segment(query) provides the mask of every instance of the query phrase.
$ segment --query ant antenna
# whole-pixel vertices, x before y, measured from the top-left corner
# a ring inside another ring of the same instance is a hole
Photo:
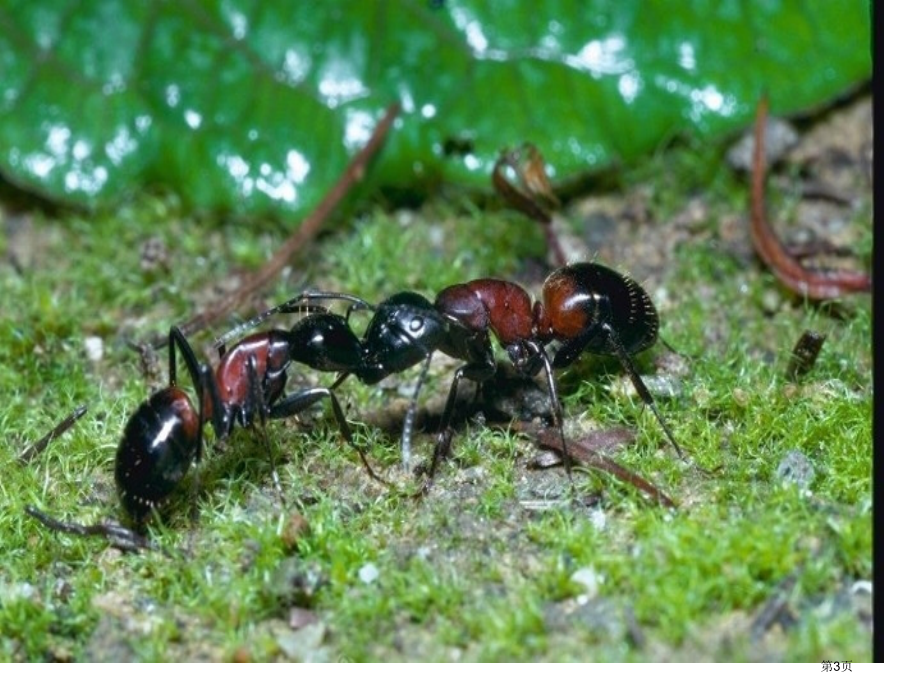
[[[240,334],[258,326],[269,318],[280,313],[294,313],[298,312],[323,313],[328,310],[323,306],[308,304],[313,300],[339,300],[351,303],[348,309],[348,314],[357,309],[374,309],[373,305],[358,297],[344,293],[320,291],[306,289],[299,294],[283,303],[269,309],[238,325],[214,341],[212,345],[222,357],[228,342],[236,339]]]

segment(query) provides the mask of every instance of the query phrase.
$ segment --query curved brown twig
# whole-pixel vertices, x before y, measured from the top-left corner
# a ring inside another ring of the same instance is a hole
[[[513,431],[527,435],[539,445],[561,454],[565,452],[578,464],[608,472],[620,480],[633,486],[660,504],[670,508],[678,508],[677,504],[665,493],[642,477],[611,460],[601,456],[579,442],[567,438],[564,447],[558,429],[553,427],[543,427],[514,420],[510,425]]]
[[[802,297],[815,301],[835,299],[851,293],[871,291],[871,276],[861,272],[844,270],[814,271],[803,266],[780,241],[769,221],[766,208],[765,190],[767,167],[764,141],[768,107],[768,100],[764,96],[758,104],[755,128],[755,139],[751,185],[751,209],[752,239],[756,252],[783,285]]]
[[[20,462],[27,463],[43,452],[50,443],[67,431],[81,418],[84,416],[88,409],[86,405],[81,405],[68,415],[49,432],[39,440],[24,450],[19,457]]]
[[[494,166],[491,177],[494,189],[507,204],[524,215],[538,222],[543,229],[546,241],[555,265],[562,267],[567,263],[564,251],[560,243],[554,220],[554,213],[561,204],[554,194],[545,169],[545,163],[538,149],[533,144],[525,144],[517,148],[503,151]],[[517,187],[506,174],[506,169],[511,170],[518,183]]]

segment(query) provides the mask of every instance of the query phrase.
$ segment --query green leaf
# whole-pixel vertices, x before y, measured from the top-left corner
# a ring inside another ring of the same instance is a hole
[[[593,0],[579,4],[576,14],[569,2],[524,3],[489,0],[326,2],[233,0],[188,2],[113,0],[61,0],[52,4],[20,0],[0,8],[0,174],[15,184],[62,203],[107,204],[142,186],[158,184],[175,188],[191,206],[222,212],[300,219],[327,190],[390,102],[399,101],[405,110],[368,185],[425,190],[442,180],[483,185],[500,149],[530,140],[542,150],[555,175],[564,176],[639,157],[678,134],[711,139],[750,123],[758,96],[769,93],[775,112],[813,108],[870,77],[870,4],[864,0],[779,0],[756,2],[745,0]]]

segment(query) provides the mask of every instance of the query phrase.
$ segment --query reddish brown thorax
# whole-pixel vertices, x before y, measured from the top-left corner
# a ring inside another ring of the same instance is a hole
[[[229,408],[246,406],[252,399],[252,384],[264,387],[268,380],[268,372],[279,373],[284,372],[290,361],[288,343],[273,331],[254,334],[242,340],[224,356],[217,368],[215,377],[219,394],[225,406]],[[276,385],[264,389],[265,404],[269,403],[282,393],[285,381],[283,377],[278,377]],[[209,402],[206,398],[205,407],[209,407]]]
[[[501,344],[505,345],[532,337],[534,324],[531,298],[523,288],[511,282],[497,279],[479,279],[467,283],[448,287],[437,296],[435,306],[444,313],[456,318],[470,328],[479,331],[484,331],[491,328]]]

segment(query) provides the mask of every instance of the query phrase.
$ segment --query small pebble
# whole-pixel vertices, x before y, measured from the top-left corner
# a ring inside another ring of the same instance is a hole
[[[765,133],[765,151],[768,165],[771,165],[780,159],[790,149],[798,143],[798,135],[795,129],[786,121],[775,118],[768,118]],[[728,152],[727,159],[732,168],[739,171],[750,171],[752,166],[754,143],[754,135],[752,129],[740,139]]]
[[[595,570],[590,567],[585,567],[579,569],[572,574],[571,581],[582,586],[585,590],[583,594],[578,595],[576,601],[581,605],[583,605],[592,598],[596,596],[599,588],[600,578]]]
[[[778,291],[771,289],[766,289],[761,298],[761,307],[766,315],[771,315],[776,314],[780,309],[782,305],[782,297]]]
[[[776,480],[780,482],[791,482],[796,484],[801,490],[807,490],[814,479],[815,473],[812,461],[804,454],[797,450],[792,450],[782,459],[777,468],[775,474]]]
[[[9,583],[5,581],[0,581],[0,599],[8,603],[18,600],[34,600],[37,596],[37,590],[31,583],[23,582]]]
[[[590,512],[589,518],[592,525],[596,530],[600,531],[605,528],[607,519],[606,514],[603,510],[595,509]]]
[[[855,595],[860,594],[865,594],[872,595],[872,582],[867,580],[857,580],[851,587],[851,594]]]
[[[284,655],[292,661],[304,663],[315,662],[326,662],[329,658],[328,650],[322,646],[326,633],[326,627],[324,623],[318,622],[295,630],[279,633],[275,638],[278,645]]]
[[[151,273],[168,267],[169,261],[169,254],[166,246],[163,240],[157,236],[149,239],[142,244],[141,251],[140,267],[142,272],[147,273]]]
[[[370,584],[376,581],[379,576],[379,570],[375,564],[371,563],[366,563],[359,569],[358,576],[359,580],[365,584]]]
[[[320,622],[317,613],[313,610],[297,606],[293,606],[288,613],[288,624],[292,630],[298,630],[309,625],[314,625]]]
[[[98,362],[102,360],[104,352],[104,344],[102,338],[95,336],[89,336],[84,339],[84,346],[86,354],[89,360],[93,362]]]

